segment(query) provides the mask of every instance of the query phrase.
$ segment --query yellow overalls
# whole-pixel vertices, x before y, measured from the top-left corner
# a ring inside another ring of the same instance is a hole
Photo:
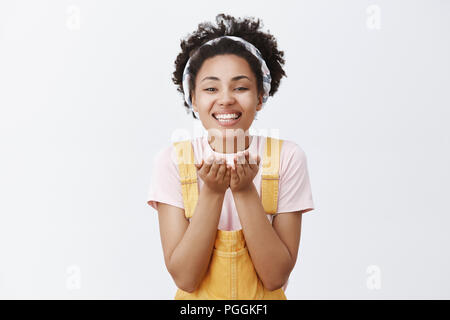
[[[242,229],[230,231],[217,229],[215,243],[209,267],[202,281],[196,290],[191,293],[178,289],[175,296],[175,300],[195,300],[199,299],[206,300],[212,299],[229,300],[287,300],[282,288],[272,291],[267,290],[263,285],[256,272],[248,251]],[[261,187],[262,203],[266,213],[272,214],[276,213],[278,197],[279,163],[282,140],[273,138],[267,136],[262,166]],[[190,140],[174,142],[182,188],[186,219],[192,217],[198,198],[197,170],[194,164],[194,153]]]

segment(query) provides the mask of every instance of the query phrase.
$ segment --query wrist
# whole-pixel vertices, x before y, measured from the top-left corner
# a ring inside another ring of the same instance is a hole
[[[256,191],[256,187],[255,187],[254,183],[251,183],[251,184],[245,187],[238,190],[232,190],[233,195],[236,196],[244,196]]]
[[[205,184],[202,189],[202,191],[203,191],[209,195],[214,196],[224,196],[226,191],[227,190],[218,190],[210,188],[209,186]]]

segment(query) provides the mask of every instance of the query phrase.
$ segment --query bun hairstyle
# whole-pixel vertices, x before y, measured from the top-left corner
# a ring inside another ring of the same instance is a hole
[[[175,68],[172,79],[178,90],[183,96],[184,106],[187,113],[191,112],[192,116],[197,119],[196,115],[184,99],[183,83],[183,71],[189,59],[190,80],[189,85],[191,98],[195,87],[195,82],[196,76],[204,61],[217,55],[226,54],[233,54],[243,58],[247,61],[257,80],[257,85],[258,95],[263,92],[263,76],[261,70],[261,64],[256,57],[238,42],[227,38],[224,38],[211,45],[202,46],[203,44],[212,39],[227,35],[240,37],[254,45],[260,52],[270,72],[271,78],[271,88],[268,96],[272,96],[277,92],[282,76],[288,77],[282,67],[285,62],[284,57],[284,52],[277,49],[277,43],[275,37],[267,32],[263,32],[259,30],[263,25],[259,18],[255,22],[253,18],[237,19],[229,15],[221,14],[216,15],[216,27],[209,22],[204,22],[199,24],[197,29],[185,39],[181,41],[180,46],[182,50],[178,55],[175,61]]]

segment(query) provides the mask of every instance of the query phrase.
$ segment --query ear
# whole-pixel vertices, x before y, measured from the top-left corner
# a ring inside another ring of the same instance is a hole
[[[195,101],[195,96],[191,96],[192,107],[195,112],[198,112]]]
[[[256,107],[256,111],[260,111],[262,109],[263,99],[263,94],[260,94],[258,97],[258,103]]]

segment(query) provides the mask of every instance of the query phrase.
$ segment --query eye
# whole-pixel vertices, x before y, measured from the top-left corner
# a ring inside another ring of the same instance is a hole
[[[204,91],[212,92],[214,92],[212,90],[214,90],[216,90],[214,89],[216,88],[208,88],[204,89]],[[237,90],[240,91],[244,91],[249,89],[244,87],[243,87],[239,87],[235,89],[243,89],[241,90]],[[209,90],[211,89],[213,89],[211,90]]]

